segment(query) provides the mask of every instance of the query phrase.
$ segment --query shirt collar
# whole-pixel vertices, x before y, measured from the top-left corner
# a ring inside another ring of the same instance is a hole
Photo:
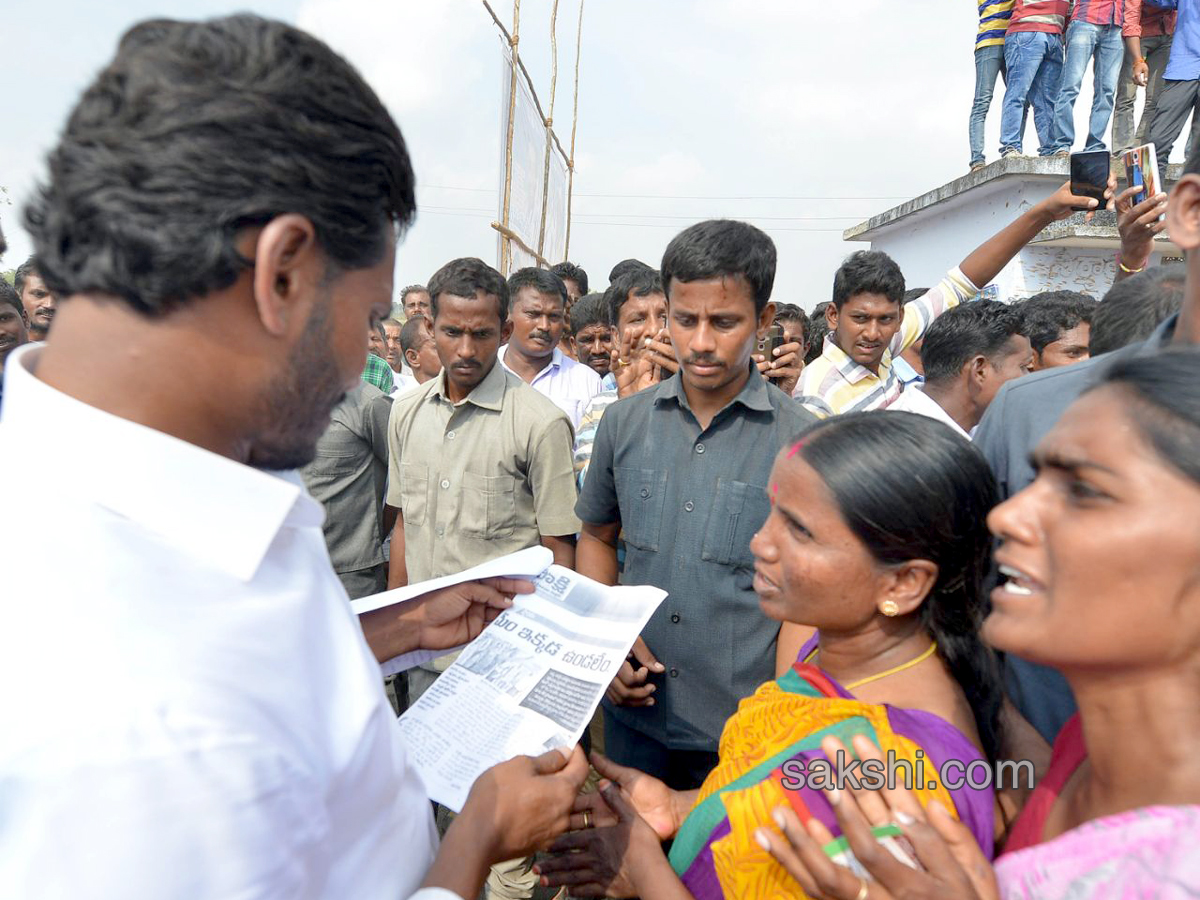
[[[875,378],[884,382],[891,367],[891,352],[885,349],[880,365],[878,374],[857,363],[836,344],[831,335],[827,335],[825,339],[822,354],[841,374],[845,380],[852,384],[856,384],[867,378]]]
[[[550,377],[560,369],[564,367],[564,355],[557,345],[553,350],[549,363],[533,377],[533,383],[544,377]],[[499,357],[499,362],[508,370],[518,374],[509,367],[506,361],[507,352],[511,344],[506,344],[500,348]]]
[[[455,406],[467,403],[486,409],[496,411],[501,411],[505,391],[507,386],[507,369],[499,358],[484,379],[457,405],[446,394],[446,371],[444,367],[437,379],[437,387],[428,395]]]
[[[738,404],[752,410],[769,412],[773,410],[767,386],[767,380],[761,377],[753,363],[750,363],[750,376],[742,389],[725,408]],[[654,404],[659,405],[668,400],[673,400],[682,407],[691,411],[682,381],[681,370],[658,386]]]
[[[282,527],[319,527],[325,517],[321,506],[308,496],[298,473],[261,471],[164,433],[98,409],[44,384],[33,375],[42,348],[33,345],[12,352],[5,367],[6,391],[1,419],[4,439],[38,457],[54,475],[54,486],[75,500],[89,501],[137,524],[174,547],[246,582],[253,578]]]

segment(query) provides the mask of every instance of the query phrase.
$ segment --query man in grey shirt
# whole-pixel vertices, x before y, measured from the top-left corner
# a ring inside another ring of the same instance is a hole
[[[775,304],[769,303],[777,255],[770,237],[752,226],[732,221],[706,221],[690,227],[670,242],[661,267],[667,293],[669,333],[681,366],[677,375],[608,407],[600,421],[587,477],[576,510],[584,525],[577,551],[577,571],[609,585],[617,581],[616,539],[622,531],[626,548],[623,582],[653,585],[669,592],[634,647],[635,664],[626,663],[610,687],[604,705],[606,752],[616,761],[655,775],[677,790],[697,787],[715,764],[718,735],[739,701],[773,676],[778,625],[762,613],[752,587],[753,559],[748,543],[769,514],[767,481],[777,451],[815,418],[759,374],[752,359],[758,335],[764,335],[773,322]]]
[[[334,569],[352,600],[386,590],[387,568],[383,551],[383,537],[390,529],[390,522],[383,521],[383,503],[388,461],[387,430],[392,400],[371,383],[359,382],[332,411],[330,424],[317,442],[315,459],[299,471],[310,493],[325,509],[324,534]]]
[[[1120,359],[1137,354],[1154,353],[1173,345],[1200,344],[1200,281],[1189,274],[1180,314],[1164,321],[1149,338],[1077,364],[1045,370],[1004,384],[979,425],[973,441],[989,462],[996,477],[1002,501],[1031,485],[1036,475],[1029,461],[1032,451],[1075,399],[1099,382],[1109,368]],[[1013,703],[1043,737],[1052,742],[1076,708],[1074,698],[1064,678],[1055,670],[1010,656],[1006,661],[1007,686]],[[1192,223],[1200,220],[1200,152],[1189,160],[1183,178],[1173,191],[1167,209],[1167,224],[1173,241],[1186,251],[1190,273],[1200,244],[1200,228]],[[1151,197],[1145,203],[1120,212],[1121,258],[1126,269],[1143,269],[1152,249],[1153,234],[1163,229],[1159,226],[1139,226],[1140,218],[1153,223],[1161,211]],[[1163,290],[1163,279],[1143,278],[1147,291]],[[1153,296],[1145,297],[1146,305],[1160,305]]]

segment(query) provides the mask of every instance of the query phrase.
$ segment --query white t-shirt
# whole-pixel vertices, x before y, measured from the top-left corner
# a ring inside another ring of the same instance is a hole
[[[0,536],[6,559],[0,644],[0,894],[16,898],[317,898],[398,900],[417,889],[435,853],[436,832],[425,792],[410,766],[375,663],[328,558],[321,530],[322,510],[305,492],[297,474],[262,472],[84,404],[41,383],[31,374],[41,349],[20,348],[9,357],[0,434],[0,467],[6,474]]]

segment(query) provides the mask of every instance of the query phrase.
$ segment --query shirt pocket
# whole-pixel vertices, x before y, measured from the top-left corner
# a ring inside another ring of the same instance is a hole
[[[419,527],[425,524],[428,506],[429,472],[427,466],[415,464],[401,464],[400,469],[400,483],[402,503],[402,512],[405,524]]]
[[[484,476],[464,471],[459,525],[464,533],[477,537],[491,538],[511,536],[514,532],[517,520],[516,497],[516,479],[510,476]]]
[[[770,512],[765,487],[719,477],[715,497],[708,519],[701,554],[702,560],[721,565],[750,568],[753,564],[753,557],[749,547],[750,541],[765,522]]]
[[[351,434],[332,435],[327,433],[316,446],[316,466],[324,476],[331,476],[326,480],[333,480],[333,476],[354,476],[362,466],[365,449],[362,441]]]
[[[624,541],[640,549],[657,552],[659,548],[662,518],[666,495],[668,472],[659,470],[624,467],[614,467],[614,476]]]

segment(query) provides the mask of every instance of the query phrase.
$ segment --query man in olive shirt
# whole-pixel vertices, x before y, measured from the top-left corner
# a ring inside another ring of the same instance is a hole
[[[616,761],[656,775],[674,789],[696,788],[715,764],[720,730],[741,699],[773,676],[778,625],[762,614],[752,587],[753,563],[749,542],[768,516],[767,480],[777,452],[815,417],[759,374],[752,358],[757,338],[771,327],[775,309],[770,300],[777,254],[769,236],[750,225],[731,221],[708,221],[690,227],[670,242],[662,263],[670,337],[681,367],[673,377],[609,406],[601,418],[577,511],[584,523],[578,551],[578,571],[601,582],[617,582],[616,538],[622,528],[626,549],[623,582],[655,585],[669,592],[634,647],[635,664],[626,663],[604,699],[606,753]]]

